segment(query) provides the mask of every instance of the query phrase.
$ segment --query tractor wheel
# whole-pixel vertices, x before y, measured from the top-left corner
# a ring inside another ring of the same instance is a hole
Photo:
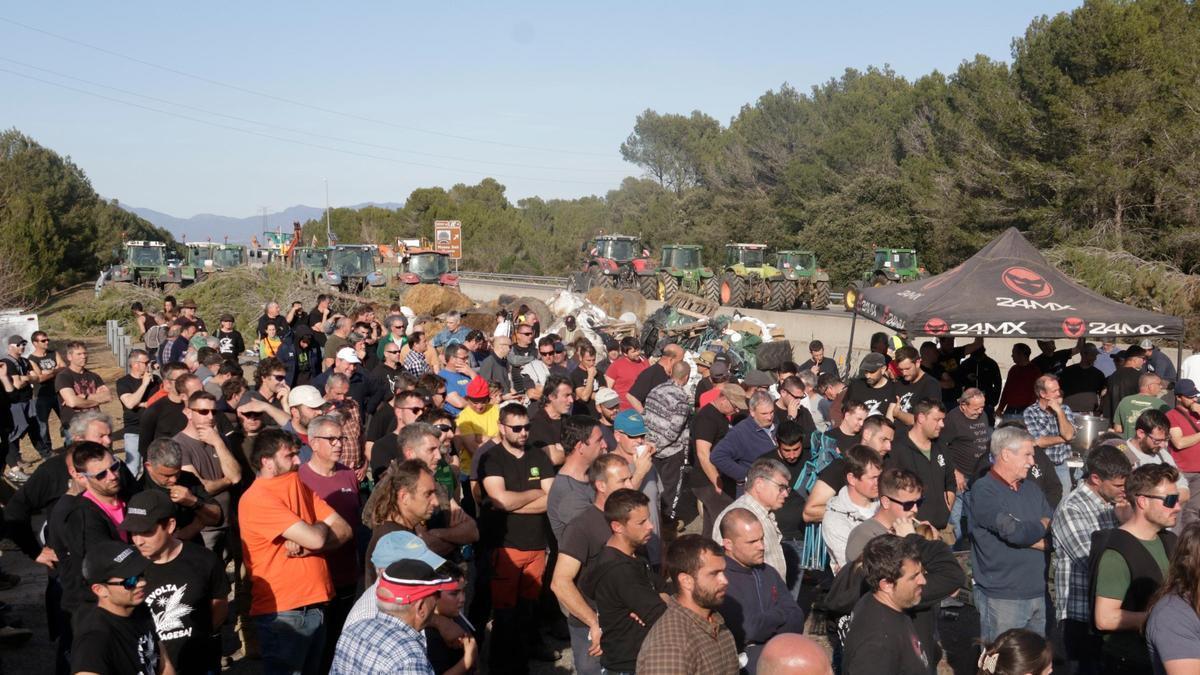
[[[788,286],[794,287],[794,283],[784,280],[775,281],[769,282],[769,295],[764,304],[764,309],[771,311],[783,311],[791,307],[786,303],[789,299]]]
[[[675,294],[679,292],[680,286],[679,279],[669,274],[661,274],[659,277],[659,283],[660,295],[659,299],[665,302],[670,300]]]
[[[592,271],[592,287],[609,288],[615,288],[615,280],[612,276],[606,275],[597,268]]]
[[[785,287],[785,294],[783,311],[789,310],[797,306],[799,291],[799,286],[797,282],[790,281],[785,279],[782,283]]]
[[[640,293],[646,300],[658,300],[658,279],[654,276],[645,276],[637,277],[638,289]]]
[[[719,299],[721,304],[725,306],[736,307],[744,307],[746,302],[747,290],[747,283],[745,279],[732,272],[728,272],[723,278],[720,284]]]
[[[824,310],[828,308],[830,297],[830,286],[828,281],[816,281],[814,290],[811,301],[811,308],[814,310]]]
[[[851,282],[845,290],[843,303],[845,307],[848,311],[852,311],[855,309],[859,295],[860,288],[858,282]]]
[[[715,303],[719,303],[721,295],[721,285],[720,280],[715,274],[704,280],[701,291],[701,295],[705,298]]]
[[[870,284],[873,287],[880,287],[888,285],[889,281],[887,276],[881,272],[878,272],[873,275]]]

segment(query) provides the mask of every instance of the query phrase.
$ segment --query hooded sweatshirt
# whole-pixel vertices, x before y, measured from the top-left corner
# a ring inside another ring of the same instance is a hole
[[[311,328],[305,324],[298,324],[289,338],[284,339],[276,355],[287,368],[287,381],[290,387],[308,383],[320,373],[322,360],[321,349]],[[307,337],[308,349],[301,347],[301,341]]]
[[[786,632],[803,633],[806,615],[789,591],[785,582],[773,567],[763,564],[746,567],[727,555],[725,574],[728,581],[725,598],[719,611],[733,635],[739,652],[744,652],[749,660],[748,671],[755,672],[755,664],[763,644],[775,635]]]
[[[860,506],[851,501],[849,493],[850,487],[845,485],[828,503],[822,523],[822,534],[830,555],[831,565],[836,573],[846,562],[846,545],[851,531],[860,524],[873,517],[878,509],[878,501],[872,501],[866,506]]]

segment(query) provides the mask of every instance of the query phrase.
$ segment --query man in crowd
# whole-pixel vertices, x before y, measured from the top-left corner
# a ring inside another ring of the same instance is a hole
[[[722,476],[711,460],[712,449],[728,434],[731,421],[739,411],[744,411],[747,406],[747,398],[739,385],[726,383],[714,387],[715,396],[712,401],[699,408],[693,419],[690,434],[694,446],[696,465],[691,473],[691,488],[703,510],[703,532],[711,532],[716,522],[716,515],[732,502],[732,483],[728,495],[723,491]]]
[[[1175,394],[1175,407],[1167,413],[1171,454],[1184,478],[1188,481],[1188,494],[1200,491],[1200,398],[1200,393],[1192,380],[1182,379],[1176,383]],[[1200,500],[1192,500],[1188,499],[1180,516],[1180,531],[1200,516]]]
[[[588,469],[588,478],[595,492],[593,503],[569,523],[558,538],[559,550],[553,574],[551,589],[568,615],[568,622],[575,672],[580,675],[597,675],[601,672],[599,659],[601,630],[598,616],[593,601],[581,593],[579,585],[593,567],[612,534],[609,524],[604,515],[604,506],[609,496],[619,490],[631,488],[631,474],[628,463],[618,455],[610,453],[599,456]]]
[[[649,366],[642,354],[641,346],[636,338],[631,336],[622,339],[620,343],[621,356],[609,364],[604,375],[607,386],[615,390],[620,398],[619,408],[623,411],[634,406],[630,400],[629,393],[639,375]]]
[[[679,356],[671,367],[670,379],[656,386],[646,395],[642,412],[647,430],[647,439],[657,448],[652,461],[663,483],[661,510],[667,515],[667,525],[673,532],[676,507],[682,476],[682,469],[690,442],[689,425],[691,414],[691,402],[685,388],[691,374],[691,366]],[[668,348],[680,349],[677,345],[668,345]]]
[[[709,458],[712,463],[722,475],[737,486],[737,495],[742,493],[749,469],[757,459],[776,447],[774,415],[774,401],[766,391],[756,393],[750,397],[748,405],[750,416],[732,427],[726,435],[713,449]]]
[[[720,527],[726,562],[725,575],[728,581],[725,599],[720,609],[722,617],[733,633],[739,652],[747,656],[747,670],[754,672],[764,644],[777,634],[789,632],[803,633],[806,616],[788,589],[783,577],[764,563],[764,535],[761,523],[755,515],[746,509],[736,508],[726,513]]]
[[[980,459],[988,450],[992,428],[985,413],[986,397],[981,389],[970,387],[962,391],[955,407],[946,412],[943,428],[938,438],[938,444],[943,448],[943,454],[953,467],[955,486],[955,500],[950,516],[950,523],[954,529],[956,539],[962,539],[961,518],[963,498]]]
[[[65,365],[60,356],[49,347],[50,340],[48,334],[39,330],[31,334],[32,350],[28,357],[32,366],[34,379],[37,386],[35,402],[35,410],[39,426],[39,443],[36,449],[44,458],[49,456],[53,445],[48,426],[50,411],[60,415],[59,400],[54,385],[54,379]]]
[[[209,494],[196,474],[183,470],[183,452],[179,443],[170,438],[159,438],[147,447],[143,474],[140,480],[140,489],[145,492],[160,492],[174,505],[174,511],[171,515],[175,523],[173,536],[182,541],[204,543],[200,536],[203,528],[217,525],[229,517]]]
[[[34,401],[34,373],[30,360],[23,356],[27,342],[21,335],[13,335],[8,339],[7,352],[0,360],[0,401],[8,400],[7,413],[0,409],[0,416],[7,416],[7,423],[0,419],[0,430],[8,427],[7,437],[2,439],[7,441],[7,454],[6,463],[10,468],[6,473],[18,483],[29,478],[20,467],[20,442],[27,434],[35,448],[40,444],[39,429]]]
[[[491,651],[491,666],[501,672],[523,666],[528,657],[547,660],[554,656],[541,641],[535,617],[537,599],[541,594],[546,562],[545,514],[547,499],[553,480],[553,466],[546,454],[529,446],[529,415],[523,406],[512,404],[500,409],[502,443],[487,452],[480,468],[487,509],[481,531],[490,535],[489,546],[494,549],[490,591],[494,611],[493,640],[512,648]]]
[[[868,542],[881,535],[890,533],[903,537],[915,532],[916,512],[922,500],[923,487],[917,475],[907,470],[894,468],[883,471],[879,478],[879,507],[871,518],[855,527],[850,533],[846,541],[845,558],[848,562],[857,560]]]
[[[847,563],[846,546],[849,535],[858,525],[874,516],[879,507],[879,480],[884,460],[879,454],[864,445],[852,447],[844,456],[845,478],[847,484],[829,501],[822,520],[821,533],[829,553],[831,568],[835,574]]]
[[[63,428],[69,428],[70,422],[74,415],[85,410],[96,408],[111,401],[111,394],[101,377],[87,368],[88,353],[87,348],[81,341],[67,343],[66,350],[67,367],[57,373],[54,380],[54,388],[58,395],[60,408],[60,418]],[[72,439],[66,438],[67,443]]]
[[[461,315],[457,310],[452,310],[445,315],[445,324],[443,330],[438,333],[433,339],[432,343],[434,347],[440,349],[452,343],[463,344],[469,331],[467,327],[461,325]]]
[[[1159,375],[1165,383],[1170,383],[1176,381],[1177,373],[1175,367],[1170,358],[1160,349],[1156,348],[1151,339],[1145,338],[1138,344],[1145,351],[1145,359],[1144,368]]]
[[[543,399],[546,393],[546,384],[553,374],[551,369],[555,355],[555,338],[551,336],[544,336],[536,342],[536,357],[521,367],[519,372],[520,378],[520,385],[517,389],[524,392],[528,398],[534,401],[539,401]]]
[[[492,352],[481,363],[478,371],[480,376],[489,383],[499,384],[502,400],[509,400],[518,396],[513,386],[512,374],[512,365],[508,362],[508,357],[512,349],[512,342],[509,336],[498,336],[492,339]]]
[[[866,445],[886,459],[890,453],[895,432],[894,423],[882,415],[866,416],[866,405],[858,401],[847,401],[846,411],[838,426],[821,436],[826,444],[832,439],[836,452],[835,458],[819,472],[805,499],[804,510],[805,522],[821,522],[828,503],[846,484],[843,455],[856,445]]]
[[[946,456],[944,448],[937,442],[944,425],[945,412],[940,399],[918,401],[914,407],[914,426],[895,440],[885,463],[888,468],[901,468],[911,471],[919,476],[926,490],[927,498],[916,514],[919,520],[928,521],[937,531],[946,528],[955,499],[957,488],[952,463]]]
[[[897,397],[895,383],[888,377],[888,362],[884,354],[873,351],[865,356],[859,368],[859,377],[851,381],[846,394],[845,401],[859,401],[867,406],[867,416],[879,414],[894,419]]]
[[[649,563],[640,551],[649,540],[654,527],[650,520],[649,500],[643,493],[629,489],[620,489],[609,496],[605,503],[604,514],[612,533],[605,548],[598,556],[585,581],[585,591],[595,601],[601,633],[600,644],[602,652],[600,660],[605,673],[633,673],[637,664],[638,653],[647,632],[667,608],[659,595],[661,588],[660,577],[653,573]]]
[[[1157,410],[1147,410],[1137,420],[1133,437],[1125,442],[1121,448],[1135,469],[1141,466],[1156,464],[1168,465],[1179,471],[1174,459],[1169,452],[1168,430],[1170,424],[1165,414]],[[1180,474],[1176,481],[1180,496],[1180,501],[1185,503],[1191,500],[1187,479]]]
[[[187,426],[187,419],[184,413],[187,397],[194,391],[198,391],[202,388],[193,375],[189,374],[185,365],[181,363],[171,363],[162,368],[163,379],[162,386],[158,393],[160,397],[155,400],[153,396],[147,401],[139,416],[139,444],[148,444],[159,438],[172,438]]]
[[[219,558],[202,546],[182,541],[175,536],[176,524],[174,516],[176,507],[162,491],[148,490],[131,497],[121,529],[127,533],[132,543],[151,563],[146,569],[145,603],[154,619],[159,639],[168,660],[179,674],[201,674],[219,672],[221,651],[217,633],[228,612],[229,583]]]
[[[1095,404],[1099,404],[1099,397],[1104,387],[1106,378],[1102,371],[1095,367],[1098,350],[1094,344],[1088,343],[1079,348],[1080,359],[1078,363],[1066,367],[1059,376],[1064,398],[1068,398],[1081,394],[1089,394],[1094,395]]]
[[[174,672],[165,649],[155,632],[155,624],[145,604],[147,584],[145,574],[149,561],[129,545],[118,541],[98,542],[88,553],[83,562],[82,577],[89,584],[88,592],[96,603],[95,608],[80,617],[71,658],[71,673],[135,673],[145,675]]]
[[[318,553],[338,549],[353,537],[350,525],[301,481],[298,472],[298,443],[292,435],[280,430],[267,430],[258,435],[250,461],[259,475],[242,496],[238,513],[247,574],[252,581],[250,615],[258,630],[265,670],[269,672],[289,672],[318,673],[326,637],[323,606],[335,596],[326,558]]]
[[[1044,450],[1046,454],[1054,465],[1064,491],[1068,491],[1073,487],[1067,462],[1071,452],[1070,443],[1076,432],[1072,422],[1073,413],[1070,408],[1063,403],[1061,387],[1055,375],[1043,375],[1036,380],[1034,385],[1037,401],[1026,408],[1023,415],[1026,428],[1034,437],[1036,445]]]
[[[1019,418],[1028,406],[1032,405],[1037,399],[1034,390],[1034,385],[1041,372],[1030,360],[1031,350],[1026,343],[1018,343],[1012,346],[1011,355],[1014,364],[1008,371],[995,413],[998,416],[1006,415],[1010,417]]]
[[[391,416],[393,420],[392,428],[375,441],[367,440],[366,445],[366,452],[373,477],[378,480],[390,461],[400,456],[397,436],[403,428],[415,423],[427,409],[427,405],[421,394],[415,391],[401,391],[396,394],[392,401],[393,412]],[[376,417],[383,416],[384,412],[377,412]]]
[[[780,530],[787,568],[787,573],[784,577],[793,596],[797,592],[802,577],[801,570],[801,562],[804,550],[805,532],[806,525],[803,518],[804,498],[794,489],[800,482],[806,463],[801,461],[804,454],[802,439],[804,432],[800,424],[791,420],[785,420],[779,424],[777,430],[778,448],[762,456],[781,462],[789,471],[788,484],[793,487],[788,493],[782,506],[773,513]]]
[[[468,361],[468,350],[462,343],[455,342],[447,345],[445,349],[445,367],[437,373],[446,383],[446,396],[444,406],[445,410],[455,416],[468,404],[465,397],[467,387],[476,374],[470,367]]]
[[[221,508],[222,516],[218,523],[204,528],[202,535],[206,547],[224,558],[226,550],[229,516],[232,512],[233,499],[232,490],[241,482],[241,466],[225,444],[224,440],[215,425],[215,399],[208,392],[197,391],[189,397],[184,413],[188,421],[188,425],[173,438],[182,450],[182,470],[192,474],[199,478],[207,493],[213,497]]]
[[[1127,440],[1133,436],[1137,420],[1144,411],[1151,409],[1165,412],[1171,408],[1166,401],[1161,398],[1163,386],[1163,381],[1157,374],[1150,372],[1140,374],[1138,381],[1138,391],[1123,398],[1117,406],[1115,416],[1112,420],[1112,430],[1122,434]]]
[[[627,402],[640,413],[644,413],[644,404],[651,390],[661,384],[669,381],[672,377],[672,370],[675,364],[683,360],[683,349],[675,344],[668,344],[662,348],[661,355],[655,363],[644,368],[637,376],[627,395]]]
[[[602,434],[595,419],[580,415],[570,415],[563,420],[562,431],[562,444],[566,451],[566,457],[555,478],[548,495],[547,512],[552,532],[557,540],[561,542],[567,525],[587,509],[594,501],[595,495],[589,473],[594,462],[604,451]]]
[[[919,401],[926,400],[942,401],[941,385],[937,379],[928,375],[922,366],[922,360],[917,350],[909,345],[897,350],[894,362],[902,378],[897,384],[898,403],[896,410],[895,419],[906,426],[911,426],[915,423],[914,408]]]
[[[739,671],[739,661],[734,637],[718,611],[724,602],[728,581],[724,573],[726,565],[723,548],[711,539],[699,535],[689,534],[678,537],[668,548],[664,564],[667,589],[670,593],[665,611],[646,636],[637,660],[636,671],[640,675],[677,675],[681,673],[733,673]]]
[[[819,377],[824,374],[837,377],[837,367],[833,360],[825,358],[825,349],[821,340],[811,340],[808,346],[810,359],[799,365],[800,372],[808,371]]]
[[[782,507],[790,490],[789,479],[790,475],[785,465],[779,461],[766,457],[755,461],[746,477],[746,492],[717,516],[717,524],[710,534],[714,541],[722,541],[719,524],[730,510],[737,508],[744,508],[756,516],[763,528],[765,563],[773,568],[781,577],[786,578],[787,572],[786,560],[782,548],[782,537],[773,513]]]
[[[650,517],[654,530],[647,547],[647,552],[652,565],[657,567],[661,564],[662,556],[661,519],[660,505],[663,488],[661,480],[652,462],[656,448],[646,440],[646,428],[643,417],[633,409],[627,409],[618,413],[614,423],[614,431],[617,444],[613,452],[627,461],[632,473],[632,481],[634,488],[644,493],[649,500]]]
[[[1046,547],[1052,511],[1041,490],[1026,477],[1034,462],[1034,437],[1018,427],[1002,427],[994,432],[991,442],[992,469],[974,484],[968,509],[975,602],[980,614],[982,638],[988,644],[1007,629],[1022,628],[1044,635],[1046,619],[1045,609]]]
[[[528,441],[530,447],[545,453],[554,465],[561,465],[565,458],[565,449],[562,442],[563,430],[563,421],[570,413],[573,406],[573,389],[568,379],[558,375],[552,375],[544,383],[542,404],[530,419],[530,433]]]
[[[604,384],[599,374],[596,365],[596,351],[594,346],[585,340],[581,340],[577,343],[574,355],[578,362],[578,366],[570,372],[569,378],[574,389],[574,398],[575,402],[573,410],[574,414],[586,414],[595,416],[596,412],[594,396]]]
[[[1088,673],[1095,671],[1099,649],[1092,626],[1092,595],[1089,562],[1094,532],[1116,528],[1119,522],[1128,518],[1130,509],[1125,497],[1125,486],[1132,467],[1129,461],[1117,447],[1100,444],[1087,455],[1081,483],[1057,507],[1051,525],[1054,544],[1053,554],[1056,621],[1065,659],[1073,672]]]
[[[928,675],[930,666],[913,623],[906,611],[920,603],[926,581],[916,543],[908,539],[886,534],[872,539],[865,547],[862,554],[862,570],[870,592],[862,596],[854,608],[848,634],[845,639],[842,672],[846,675],[865,675],[884,672],[896,675]]]
[[[1122,354],[1122,363],[1106,381],[1105,390],[1101,403],[1101,415],[1115,422],[1119,403],[1127,396],[1137,394],[1142,369],[1145,364],[1145,351],[1138,345],[1127,347]]]

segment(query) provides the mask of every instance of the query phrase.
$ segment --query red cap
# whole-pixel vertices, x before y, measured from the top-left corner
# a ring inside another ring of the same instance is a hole
[[[469,383],[466,390],[466,397],[470,399],[488,399],[490,395],[489,386],[488,382],[482,377],[477,375]]]

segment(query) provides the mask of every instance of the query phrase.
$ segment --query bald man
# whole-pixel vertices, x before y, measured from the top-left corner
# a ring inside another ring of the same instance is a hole
[[[824,648],[808,637],[795,633],[784,633],[774,637],[766,643],[759,658],[757,671],[758,675],[833,675],[831,664]]]
[[[684,356],[684,350],[678,345],[673,343],[663,346],[661,355],[654,365],[646,368],[640,373],[626,395],[627,400],[638,413],[644,413],[644,405],[647,397],[652,389],[670,380],[674,365],[682,360]]]

